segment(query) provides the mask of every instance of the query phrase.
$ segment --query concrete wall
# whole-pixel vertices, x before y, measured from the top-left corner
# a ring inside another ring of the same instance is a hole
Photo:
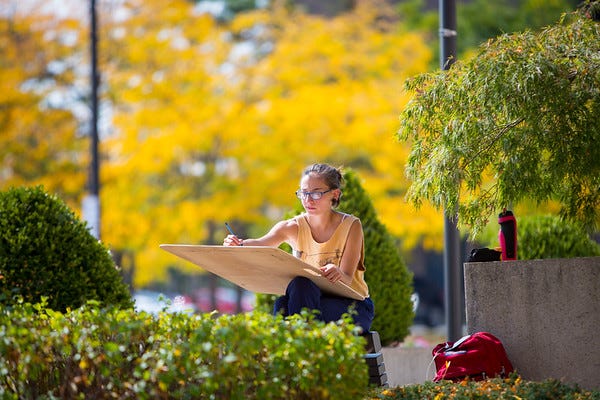
[[[465,263],[465,297],[468,334],[484,330],[495,335],[503,342],[510,360],[524,379],[538,381],[555,378],[567,383],[576,384],[585,389],[600,389],[600,346],[598,340],[600,336],[600,257],[476,263]]]

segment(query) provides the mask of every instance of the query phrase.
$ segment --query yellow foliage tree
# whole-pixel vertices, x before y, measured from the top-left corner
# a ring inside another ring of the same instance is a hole
[[[424,241],[434,246],[441,242],[442,220],[440,213],[424,207],[418,213],[403,200],[408,183],[403,173],[408,149],[395,142],[399,114],[409,98],[402,88],[407,77],[426,71],[432,55],[420,36],[402,30],[391,8],[374,1],[358,2],[355,10],[332,19],[306,15],[275,3],[271,8],[240,14],[230,22],[218,22],[209,15],[200,14],[189,0],[99,2],[101,91],[104,101],[111,104],[112,130],[101,140],[101,184],[102,240],[115,249],[136,253],[136,287],[164,278],[169,265],[197,270],[158,248],[159,243],[219,243],[226,232],[222,223],[229,220],[241,234],[260,234],[294,205],[300,170],[316,160],[351,167],[358,173],[381,218],[391,232],[400,237],[407,248]],[[11,57],[0,60],[1,85],[8,85],[10,74],[19,74],[7,94],[27,97],[20,120],[25,129],[17,127],[18,118],[7,124],[7,113],[0,109],[1,139],[1,150],[3,175],[22,154],[41,163],[30,177],[21,171],[13,173],[13,183],[48,182],[52,191],[73,193],[75,207],[84,191],[87,140],[77,136],[77,121],[69,112],[38,107],[45,95],[23,90],[21,84],[30,78],[17,56],[34,59],[40,51],[52,52],[47,61],[79,56],[79,62],[87,56],[87,28],[69,20],[47,20],[78,33],[69,47],[47,39],[55,29],[38,23],[34,13],[22,17],[23,29],[32,30],[31,50],[19,52],[9,45]],[[15,143],[27,140],[26,129],[47,140],[48,150],[33,152]],[[61,79],[70,82],[81,78],[68,68]],[[9,37],[12,27],[3,24],[1,37]]]
[[[72,33],[82,29],[76,20],[60,19],[28,12],[19,6],[18,1],[6,1],[0,17],[0,190],[23,185],[43,185],[47,190],[57,193],[72,206],[77,206],[85,183],[85,139],[79,134],[77,121],[67,106],[77,100],[72,98],[75,77],[73,73],[77,60],[70,55],[78,45],[78,36]]]
[[[220,25],[207,15],[195,15],[192,4],[182,0],[170,2],[168,7],[161,1],[129,2],[129,18],[118,21],[104,15],[106,65],[105,70],[115,111],[115,134],[102,144],[107,158],[102,171],[103,238],[112,246],[131,248],[138,252],[136,282],[139,286],[163,278],[167,266],[182,263],[157,248],[161,242],[218,243],[226,233],[222,222],[233,220],[242,234],[260,233],[293,206],[301,168],[317,160],[348,166],[357,170],[384,223],[410,247],[425,238],[441,237],[441,215],[429,210],[414,211],[403,199],[408,183],[403,174],[407,151],[392,136],[398,125],[397,116],[409,97],[401,91],[407,77],[426,70],[431,54],[419,36],[400,30],[389,8],[361,2],[353,12],[328,20],[278,7],[241,14],[228,24]]]
[[[278,7],[241,14],[228,24],[220,25],[207,15],[194,15],[193,6],[184,1],[170,2],[168,7],[159,1],[147,1],[142,4],[129,3],[129,17],[120,21],[104,17],[106,65],[111,100],[115,106],[115,133],[102,144],[107,160],[102,171],[103,237],[111,246],[132,248],[138,252],[136,283],[140,285],[163,277],[166,266],[179,262],[158,249],[158,244],[167,242],[216,243],[225,235],[223,221],[235,221],[242,233],[260,233],[294,204],[300,169],[311,162],[324,161],[356,168],[387,227],[411,246],[423,237],[439,237],[442,228],[439,214],[421,210],[419,217],[403,198],[407,182],[403,174],[407,151],[396,143],[393,134],[398,127],[397,115],[409,98],[401,92],[405,78],[426,70],[431,54],[420,37],[400,30],[389,8],[361,2],[353,12],[328,20]]]
[[[416,214],[403,198],[407,184],[403,168],[407,155],[406,149],[395,144],[388,134],[398,123],[393,111],[402,109],[408,98],[401,88],[406,78],[426,69],[431,55],[419,36],[401,30],[389,10],[383,6],[375,7],[373,2],[359,2],[354,12],[329,20],[299,13],[291,15],[282,10],[260,15],[272,28],[275,43],[274,50],[247,74],[244,91],[249,92],[253,102],[247,105],[239,122],[254,149],[266,148],[272,151],[263,153],[261,163],[244,168],[250,174],[254,170],[268,170],[272,181],[265,181],[264,173],[260,176],[264,194],[270,204],[291,205],[299,171],[304,165],[320,160],[353,167],[357,170],[381,217],[392,233],[400,236],[409,248],[424,237],[439,237],[441,223],[434,222],[440,215],[429,209]],[[247,150],[241,141],[233,156],[239,160]],[[245,217],[234,209],[232,219]],[[241,23],[240,32],[246,27]]]

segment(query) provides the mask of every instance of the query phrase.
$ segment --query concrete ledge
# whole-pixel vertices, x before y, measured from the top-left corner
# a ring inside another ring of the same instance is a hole
[[[524,379],[538,381],[553,378],[591,390],[600,388],[600,348],[596,340],[600,327],[600,257],[585,257],[585,258],[469,263],[465,264],[465,289],[467,332],[487,331],[495,335],[503,342],[510,360]]]
[[[435,366],[431,362],[432,358],[431,349],[415,347],[414,348],[400,347],[383,347],[382,352],[388,379],[388,384],[391,388],[411,384],[421,384],[428,380],[432,380],[435,375]]]

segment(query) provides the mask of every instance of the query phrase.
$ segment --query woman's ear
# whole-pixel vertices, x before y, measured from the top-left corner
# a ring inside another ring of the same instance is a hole
[[[339,188],[335,190],[334,195],[337,191],[337,195],[332,198],[332,204],[333,206],[337,206],[339,205],[342,194],[341,188],[340,190]]]

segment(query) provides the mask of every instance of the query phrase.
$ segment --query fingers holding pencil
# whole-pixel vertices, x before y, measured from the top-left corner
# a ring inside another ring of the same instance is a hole
[[[232,229],[226,221],[225,225],[230,234],[225,237],[223,244],[225,246],[243,246],[243,239],[239,238],[233,231]]]
[[[223,246],[243,246],[243,239],[241,239],[234,235],[229,235],[224,239],[223,244]]]

